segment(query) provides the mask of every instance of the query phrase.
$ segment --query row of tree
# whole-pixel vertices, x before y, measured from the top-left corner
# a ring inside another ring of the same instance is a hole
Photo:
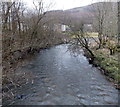
[[[43,0],[41,0],[37,2],[33,2],[33,9],[27,8],[28,7],[24,3],[20,1],[8,2],[3,2],[1,3],[2,21],[2,51],[3,65],[3,69],[6,68],[4,69],[9,68],[6,70],[2,70],[5,71],[10,71],[11,66],[15,64],[13,63],[18,63],[18,59],[21,58],[21,54],[23,54],[23,56],[27,56],[28,53],[26,52],[33,52],[34,50],[38,50],[41,48],[45,48],[58,43],[62,42],[62,39],[60,33],[54,30],[54,25],[55,19],[48,16],[48,12],[45,11],[45,6]],[[49,9],[48,7],[47,10]]]
[[[93,14],[93,19],[91,24],[94,30],[92,31],[98,32],[98,38],[94,38],[89,35],[88,33],[89,32],[84,30],[84,25],[86,24],[84,20],[83,19],[81,20],[82,19],[76,20],[71,20],[69,25],[71,28],[71,29],[76,36],[77,42],[78,43],[83,47],[90,53],[93,58],[94,58],[94,55],[91,49],[90,48],[91,41],[95,40],[94,41],[98,44],[98,47],[96,49],[104,48],[108,48],[110,50],[110,54],[113,55],[115,52],[117,45],[117,41],[115,37],[115,36],[117,37],[119,29],[118,28],[118,21],[119,23],[118,16],[118,12],[117,3],[113,2],[99,2],[101,3],[96,3],[92,5],[92,9],[91,10]],[[119,8],[119,3],[118,6]]]
[[[46,13],[44,8],[45,8],[42,0],[38,1],[40,2],[33,2],[34,7],[35,8],[31,10],[27,9],[27,6],[22,2],[3,2],[1,3],[2,11],[2,30],[3,48],[3,56],[6,55],[8,55],[8,53],[17,50],[21,49],[20,50],[30,47],[32,48],[37,47],[44,47],[49,44],[53,43],[53,41],[52,41],[55,35],[54,36],[54,32],[51,32],[51,27],[54,27],[50,25],[52,24],[50,23],[54,23],[48,18],[46,18]]]

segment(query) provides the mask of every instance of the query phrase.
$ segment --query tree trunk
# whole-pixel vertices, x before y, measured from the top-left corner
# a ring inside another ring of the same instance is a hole
[[[102,46],[102,36],[101,32],[98,36],[99,41],[99,45],[98,49],[100,49]]]
[[[113,55],[113,51],[114,50],[110,49],[110,55]]]
[[[91,50],[87,47],[85,47],[88,52],[90,55],[89,63],[92,64],[94,62],[95,56]]]
[[[88,48],[86,48],[90,54],[93,59],[95,57],[92,51]]]
[[[120,2],[118,2],[118,41],[120,38]]]

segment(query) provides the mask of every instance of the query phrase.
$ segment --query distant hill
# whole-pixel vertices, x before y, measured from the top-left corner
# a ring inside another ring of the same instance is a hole
[[[83,22],[88,24],[92,23],[92,20],[93,22],[95,12],[96,12],[94,7],[100,6],[99,7],[103,8],[102,5],[102,4],[106,3],[106,2],[98,2],[100,3],[96,3],[89,5],[81,7],[73,8],[74,9],[63,10],[65,11],[61,10],[56,10],[47,12],[47,16],[50,16],[48,17],[53,18],[57,20],[56,23],[58,20],[59,24],[60,22],[63,23],[67,23],[68,19],[69,21],[71,17],[72,20],[78,20],[85,21]],[[117,7],[117,3],[113,2],[107,2],[107,3],[107,5],[112,5],[113,7]]]

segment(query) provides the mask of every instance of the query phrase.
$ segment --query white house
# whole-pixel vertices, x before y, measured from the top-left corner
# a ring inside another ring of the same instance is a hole
[[[65,25],[61,25],[61,31],[64,31],[62,32],[66,31],[70,31],[70,30],[69,26]]]

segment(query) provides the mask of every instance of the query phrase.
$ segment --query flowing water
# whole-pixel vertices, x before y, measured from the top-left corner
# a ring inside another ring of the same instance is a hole
[[[64,45],[59,45],[51,48],[49,49],[42,50],[30,63],[20,68],[24,71],[31,71],[35,77],[35,79],[32,85],[26,86],[23,88],[19,90],[21,95],[23,95],[23,97],[14,101],[12,104],[17,105],[109,105],[117,105],[118,103],[118,90],[114,88],[114,87],[111,82],[108,81],[101,73],[97,68],[93,67],[89,63],[84,55],[82,50],[79,50],[82,52],[76,56],[72,54],[70,50],[68,50],[68,45],[62,44]]]

